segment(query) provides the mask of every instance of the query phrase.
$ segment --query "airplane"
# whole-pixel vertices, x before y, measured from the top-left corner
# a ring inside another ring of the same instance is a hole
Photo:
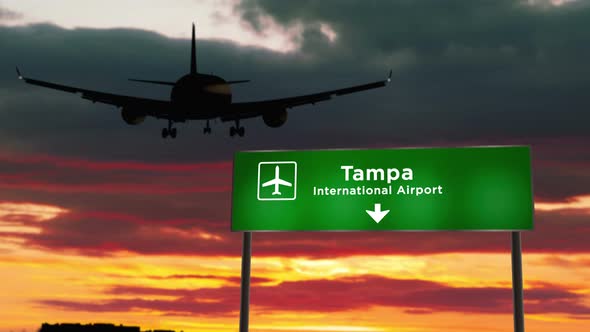
[[[279,186],[282,185],[290,187],[292,187],[292,183],[288,182],[279,178],[279,166],[277,165],[275,169],[275,178],[262,184],[262,187],[266,187],[269,186],[274,185],[274,190],[272,194],[273,195],[281,195],[281,193],[279,190]]]
[[[272,128],[279,128],[287,121],[287,109],[328,100],[333,97],[386,86],[391,80],[391,69],[387,79],[370,83],[305,95],[276,99],[236,103],[232,101],[231,85],[249,82],[249,80],[239,80],[227,81],[217,76],[204,74],[197,72],[195,26],[193,22],[192,29],[191,54],[190,72],[174,82],[168,81],[137,79],[129,79],[130,81],[171,86],[170,100],[160,100],[101,92],[39,80],[23,76],[20,70],[16,67],[18,78],[29,84],[76,94],[80,94],[82,98],[95,102],[113,105],[121,109],[122,119],[129,125],[137,125],[143,122],[147,116],[168,120],[168,126],[163,128],[161,134],[163,138],[175,138],[177,134],[177,129],[173,127],[173,123],[191,120],[206,120],[206,125],[203,130],[204,134],[211,134],[210,120],[218,118],[223,122],[233,121],[235,126],[230,127],[229,136],[244,136],[246,130],[239,124],[242,120],[261,116],[265,124]]]

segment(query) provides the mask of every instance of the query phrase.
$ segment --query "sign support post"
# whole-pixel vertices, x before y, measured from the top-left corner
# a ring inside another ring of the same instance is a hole
[[[243,245],[242,254],[241,277],[241,298],[240,311],[239,332],[248,332],[249,328],[249,308],[250,286],[251,264],[251,242],[252,232],[243,232]]]
[[[523,294],[522,260],[521,240],[520,233],[515,231],[511,233],[512,240],[511,243],[512,273],[513,298],[514,316],[514,332],[524,332],[524,317]]]

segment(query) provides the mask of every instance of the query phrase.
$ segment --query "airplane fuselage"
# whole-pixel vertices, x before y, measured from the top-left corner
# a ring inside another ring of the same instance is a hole
[[[171,91],[170,99],[173,106],[173,111],[179,118],[205,119],[213,117],[219,114],[223,109],[231,104],[232,98],[230,85],[224,80],[218,76],[202,74],[187,74],[176,81]]]

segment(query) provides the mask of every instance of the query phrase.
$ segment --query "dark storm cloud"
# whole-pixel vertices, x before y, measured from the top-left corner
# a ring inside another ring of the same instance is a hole
[[[377,276],[368,276],[340,278],[333,280],[315,280],[284,282],[275,286],[258,286],[251,289],[252,310],[258,311],[335,312],[367,308],[373,306],[405,308],[407,313],[424,314],[441,311],[504,314],[509,314],[512,309],[512,292],[511,288],[487,287],[454,287],[430,281],[393,279]],[[170,314],[184,314],[188,313],[202,315],[213,313],[222,314],[229,314],[237,309],[235,304],[239,302],[239,287],[230,287],[191,289],[166,289],[146,287],[117,286],[105,292],[109,295],[135,296],[135,299],[114,299],[101,303],[91,303],[50,300],[39,301],[45,305],[71,310],[98,312],[128,311],[132,309],[147,309],[164,311]],[[550,313],[563,313],[585,317],[590,316],[590,308],[583,303],[583,296],[555,285],[545,285],[524,290],[525,298],[531,302],[526,304],[526,312],[539,314]],[[144,298],[155,295],[173,296],[176,300],[144,300]],[[209,308],[201,305],[206,300],[213,300],[216,305]]]
[[[323,1],[305,0],[294,3],[283,3],[270,0],[243,0],[235,8],[242,13],[244,19],[256,29],[263,29],[260,18],[268,15],[283,26],[290,26],[300,23],[309,26],[319,23],[328,23],[338,34],[338,48],[358,48],[368,56],[407,48],[415,50],[417,55],[436,57],[448,55],[449,46],[464,47],[465,56],[481,51],[494,51],[511,54],[510,47],[517,53],[522,50],[539,51],[557,46],[579,47],[588,50],[588,46],[572,44],[583,40],[583,30],[588,27],[589,5],[583,1],[573,2],[565,6],[549,8],[530,5],[526,0],[499,0],[491,2],[467,2],[459,0],[451,0],[443,2],[427,1],[396,0],[385,2],[378,1],[332,0]],[[502,61],[498,53],[486,54],[487,60]],[[464,60],[479,60],[475,57],[465,57]],[[320,48],[316,52],[325,51]],[[486,56],[483,52],[478,56]]]
[[[388,143],[399,137],[403,142],[423,142],[437,138],[459,140],[476,138],[486,140],[515,137],[531,141],[536,137],[583,134],[588,139],[586,130],[570,120],[575,119],[589,120],[586,88],[590,80],[590,68],[585,61],[590,54],[586,32],[590,26],[590,6],[586,3],[575,3],[558,8],[527,6],[524,1],[467,2],[463,1],[363,1],[304,1],[289,3],[264,0],[245,0],[237,7],[243,11],[245,19],[256,24],[260,16],[268,15],[285,26],[301,23],[309,29],[318,30],[318,22],[330,25],[338,35],[336,44],[317,43],[317,37],[303,38],[303,48],[319,62],[338,64],[341,72],[388,65],[388,60],[403,52],[413,58],[412,65],[403,67],[395,74],[392,91],[388,93],[390,100],[379,101],[381,106],[373,106],[378,117],[368,121],[377,128],[384,128],[386,122],[395,133],[380,136]]]
[[[199,65],[202,72],[213,72],[229,79],[253,79],[252,83],[235,87],[238,99],[245,100],[292,95],[383,78],[390,66],[396,70],[391,86],[293,110],[285,127],[277,130],[264,127],[260,120],[246,121],[248,136],[240,140],[227,138],[227,125],[215,126],[213,137],[202,137],[200,123],[180,124],[180,137],[175,141],[158,139],[160,122],[149,120],[142,126],[131,128],[122,123],[116,110],[107,106],[94,105],[70,95],[21,84],[9,75],[14,64],[19,63],[26,74],[102,90],[167,98],[167,87],[132,84],[124,80],[128,77],[173,80],[188,70],[188,40],[173,40],[141,30],[64,30],[47,24],[23,28],[1,28],[0,39],[9,51],[2,55],[7,75],[2,81],[2,104],[3,141],[27,151],[43,151],[90,157],[164,160],[229,159],[233,151],[241,149],[352,147],[379,145],[431,145],[441,141],[456,145],[468,141],[480,144],[496,144],[509,140],[532,144],[548,139],[571,137],[581,140],[589,140],[586,124],[590,102],[586,92],[590,79],[590,69],[586,63],[590,50],[584,36],[590,17],[590,7],[580,4],[552,8],[528,6],[516,1],[472,2],[350,2],[310,1],[294,3],[245,1],[240,7],[252,23],[261,14],[272,15],[279,23],[287,25],[303,21],[302,50],[285,55],[254,48],[242,48],[226,42],[200,41],[198,45]],[[321,23],[329,24],[339,36],[333,44],[321,32]]]

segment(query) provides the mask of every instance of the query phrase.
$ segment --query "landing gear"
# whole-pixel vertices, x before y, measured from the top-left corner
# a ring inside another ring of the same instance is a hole
[[[203,130],[203,133],[206,134],[211,134],[211,129],[210,124],[208,119],[206,122],[206,126]]]
[[[233,137],[237,134],[238,135],[241,137],[243,137],[245,133],[245,128],[240,126],[239,124],[239,120],[236,120],[236,125],[231,127],[230,128],[230,136]]]
[[[168,122],[168,126],[166,129],[166,127],[162,129],[162,133],[161,134],[164,139],[168,137],[169,136],[172,138],[176,138],[177,134],[177,130],[176,128],[172,128],[172,120],[169,120]]]

